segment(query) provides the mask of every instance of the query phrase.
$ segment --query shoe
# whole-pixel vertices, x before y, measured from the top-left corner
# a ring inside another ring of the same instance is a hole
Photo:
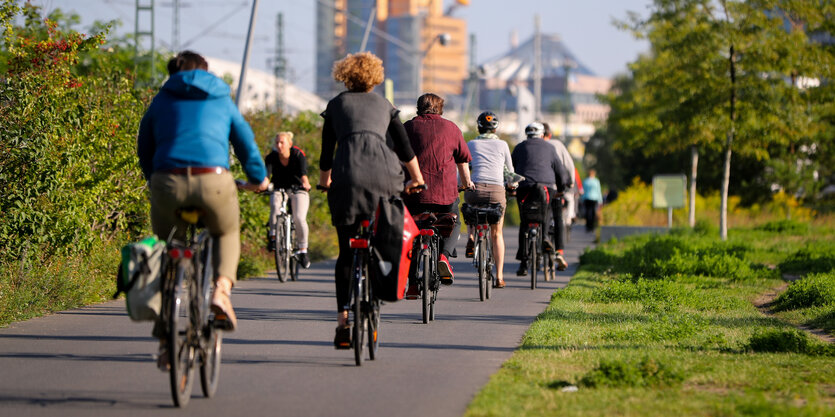
[[[563,255],[558,253],[556,256],[557,270],[559,271],[565,271],[568,265],[567,262],[563,256]]]
[[[157,366],[160,371],[166,372],[170,370],[170,360],[169,353],[167,348],[167,344],[164,340],[160,340],[160,343],[156,361]]]
[[[307,269],[310,267],[311,263],[308,257],[306,252],[302,252],[297,254],[297,258],[299,263],[302,268]]]
[[[336,328],[336,332],[334,340],[334,345],[335,349],[344,350],[351,349],[352,345],[351,338],[351,326],[339,326]]]
[[[466,245],[465,257],[468,258],[474,258],[474,241],[473,239],[469,239]]]
[[[418,285],[410,285],[407,290],[406,294],[405,295],[405,299],[410,300],[414,300],[418,299],[420,295],[420,291]]]
[[[229,297],[231,296],[231,281],[227,278],[219,278],[216,284],[211,304],[211,310],[214,315],[214,327],[226,331],[234,331],[237,326],[236,316]]]
[[[527,263],[526,261],[522,261],[520,264],[519,268],[516,273],[517,276],[526,276],[527,274]]]
[[[454,279],[453,275],[452,268],[446,256],[441,253],[438,265],[438,271],[441,278],[441,283],[445,285],[452,285]]]
[[[505,288],[506,284],[505,284],[504,280],[498,280],[494,286],[494,288]]]

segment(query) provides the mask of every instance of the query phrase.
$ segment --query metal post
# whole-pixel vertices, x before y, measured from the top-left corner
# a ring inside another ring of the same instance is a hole
[[[673,218],[673,209],[672,207],[668,207],[668,228],[672,228]]]
[[[250,46],[252,42],[253,32],[257,11],[258,0],[253,0],[253,4],[250,19],[247,37],[239,80],[239,82],[236,97],[236,106],[241,110],[241,98],[245,92],[245,79],[249,56],[250,50]]]
[[[376,7],[372,7],[371,13],[369,15],[368,22],[367,22],[363,37],[360,48],[360,52],[364,52],[366,49],[367,43],[369,36],[377,10]]]
[[[534,58],[533,91],[535,98],[534,115],[537,120],[542,120],[542,111],[541,107],[542,99],[542,87],[541,83],[542,73],[542,65],[541,58],[542,54],[541,45],[541,34],[540,29],[541,23],[539,14],[535,14],[535,21],[534,50]]]

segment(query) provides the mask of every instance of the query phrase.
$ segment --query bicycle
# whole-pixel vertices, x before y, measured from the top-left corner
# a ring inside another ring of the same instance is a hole
[[[270,219],[269,228],[269,238],[273,244],[276,269],[277,276],[280,282],[286,282],[288,277],[293,281],[298,280],[300,264],[295,252],[296,248],[296,231],[292,216],[292,208],[289,202],[289,194],[286,189],[274,189],[272,184],[265,194],[274,198],[281,198],[282,203],[274,217]],[[296,192],[299,187],[293,187],[291,191]]]
[[[538,199],[527,203],[523,200],[520,204],[520,211],[525,211],[526,217],[529,221],[524,241],[531,273],[531,289],[536,289],[537,274],[541,266],[545,275],[545,280],[549,280],[549,276],[553,278],[555,261],[553,251],[549,254],[543,246],[545,230],[540,219],[547,219],[546,210],[550,210],[547,190],[539,189],[540,194]],[[528,196],[536,198],[532,191]]]
[[[492,245],[490,233],[490,222],[498,222],[502,215],[501,204],[491,204],[483,206],[471,206],[465,203],[462,207],[462,213],[467,224],[475,227],[473,253],[474,251],[473,264],[477,268],[479,283],[479,296],[481,301],[491,298],[491,290],[496,282],[496,278],[493,274],[494,261],[492,251]]]
[[[163,258],[163,266],[165,273],[162,319],[165,326],[170,368],[170,386],[174,404],[179,407],[185,407],[190,399],[193,381],[194,364],[200,363],[200,378],[202,391],[205,397],[209,398],[215,395],[218,386],[221,358],[222,336],[217,330],[225,328],[224,323],[216,323],[210,311],[210,306],[214,277],[212,254],[214,240],[198,221],[203,213],[200,209],[187,207],[177,210],[177,215],[188,224],[185,241],[178,241],[170,237]]]
[[[417,255],[415,259],[417,259],[414,276],[417,280],[422,301],[422,320],[425,324],[435,319],[435,305],[440,286],[441,278],[437,267],[440,257],[440,244],[442,236],[449,237],[458,217],[451,213],[437,213],[425,212],[414,216],[415,223],[420,230],[418,239],[415,239],[413,252]]]

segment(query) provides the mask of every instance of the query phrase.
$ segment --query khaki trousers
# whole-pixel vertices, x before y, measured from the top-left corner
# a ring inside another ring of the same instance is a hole
[[[213,257],[216,276],[225,276],[235,283],[237,267],[240,257],[240,211],[236,186],[232,176],[229,172],[194,175],[185,175],[161,173],[153,173],[150,182],[151,218],[153,232],[161,239],[168,239],[172,229],[176,228],[174,238],[184,239],[188,224],[179,218],[176,213],[177,209],[185,207],[195,207],[206,211],[201,220],[215,240]]]

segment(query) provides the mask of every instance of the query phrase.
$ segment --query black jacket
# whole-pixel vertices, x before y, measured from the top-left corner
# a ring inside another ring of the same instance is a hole
[[[544,185],[559,192],[564,192],[571,184],[571,176],[561,162],[553,146],[541,138],[529,138],[516,146],[511,155],[514,168],[516,173],[525,177],[525,181],[521,182],[520,187],[532,186],[536,184]]]

